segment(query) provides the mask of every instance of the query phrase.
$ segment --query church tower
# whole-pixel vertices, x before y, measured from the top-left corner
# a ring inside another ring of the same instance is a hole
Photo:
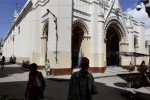
[[[18,15],[17,9],[15,9],[14,14],[13,22],[15,22],[18,17],[19,13]]]
[[[17,1],[16,3],[16,7],[14,13],[13,24],[15,22],[19,15],[17,11]]]

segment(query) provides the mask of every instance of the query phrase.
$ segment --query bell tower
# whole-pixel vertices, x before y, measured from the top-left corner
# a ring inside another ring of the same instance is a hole
[[[19,15],[17,11],[17,0],[16,2],[16,7],[14,13],[13,24],[15,22]]]

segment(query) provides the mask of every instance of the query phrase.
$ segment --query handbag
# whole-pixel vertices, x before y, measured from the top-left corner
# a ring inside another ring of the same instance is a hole
[[[36,77],[34,81],[34,86],[40,88],[42,88],[43,85],[41,79],[38,77]]]

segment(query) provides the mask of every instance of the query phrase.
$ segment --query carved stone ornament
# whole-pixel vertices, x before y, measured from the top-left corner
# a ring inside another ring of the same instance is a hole
[[[124,37],[125,40],[126,36],[127,32],[128,34],[127,29],[125,25],[125,23],[124,23],[115,16],[111,16],[113,17],[108,18],[104,24],[104,40],[106,37],[107,31],[109,27],[109,26],[114,25],[116,25],[121,32],[122,33],[124,34],[120,34]]]
[[[88,32],[89,29],[86,23],[83,21],[79,19],[77,21],[76,19],[73,23],[73,28],[77,26],[79,26],[84,30],[84,34],[85,32],[88,36],[89,34],[89,30]]]

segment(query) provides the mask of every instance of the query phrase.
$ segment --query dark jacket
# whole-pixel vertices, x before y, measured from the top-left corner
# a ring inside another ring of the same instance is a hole
[[[42,97],[40,96],[44,95],[42,94],[45,87],[45,81],[41,72],[37,71],[33,74],[31,71],[29,74],[29,78],[26,90],[25,96],[27,99],[27,96],[30,100],[31,98],[37,100],[35,99],[39,100],[37,99]],[[36,87],[35,85],[35,81],[37,77],[39,78],[42,84],[42,87]]]
[[[79,92],[79,85],[78,87],[80,75],[80,71],[77,72],[73,73],[71,77],[69,87],[68,96],[68,100],[81,100],[80,97],[80,93],[79,95],[80,90]],[[88,72],[87,76],[88,82],[87,81],[88,85],[89,96],[89,100],[92,100],[92,95],[96,94],[97,92],[96,88],[94,84],[94,79],[92,74]]]

